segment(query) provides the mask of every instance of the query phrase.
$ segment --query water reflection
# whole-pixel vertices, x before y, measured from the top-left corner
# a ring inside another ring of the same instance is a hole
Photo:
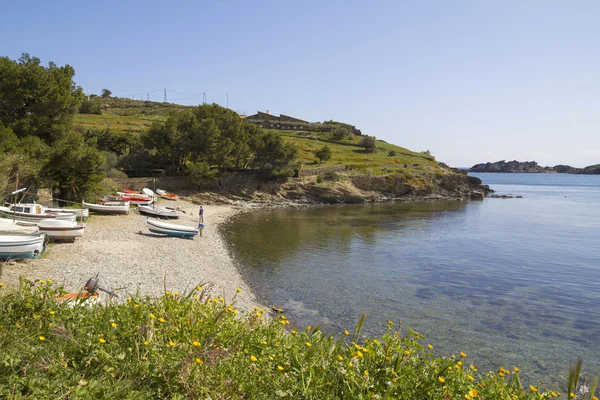
[[[441,354],[467,351],[483,370],[516,365],[530,373],[524,377],[557,386],[560,375],[575,357],[584,356],[588,371],[597,371],[600,358],[600,273],[597,267],[599,247],[597,204],[585,199],[557,208],[557,196],[535,201],[531,198],[512,201],[495,200],[473,203],[457,202],[434,202],[404,205],[331,206],[297,210],[281,210],[247,215],[228,226],[227,235],[239,259],[249,271],[248,278],[270,302],[287,309],[293,323],[299,325],[318,324],[333,333],[352,328],[358,316],[365,312],[369,315],[364,328],[367,333],[380,335],[391,318],[428,336]],[[550,210],[560,210],[549,217]]]

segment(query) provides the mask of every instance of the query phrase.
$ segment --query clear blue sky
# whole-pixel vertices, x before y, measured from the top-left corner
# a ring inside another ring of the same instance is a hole
[[[292,115],[311,121],[336,120],[352,123],[366,133],[417,151],[429,149],[438,159],[458,167],[502,159],[535,160],[544,165],[566,164],[581,166],[600,163],[600,1],[594,1],[342,1],[104,1],[19,1],[4,4],[0,29],[0,53],[16,60],[24,51],[47,61],[75,66],[77,84],[95,94],[106,88],[121,97],[166,87],[182,94],[206,93],[208,101],[225,105],[227,92],[231,109],[249,114],[259,110]],[[189,96],[167,93],[170,100],[184,104],[199,104],[203,97],[181,99]],[[153,92],[151,99],[162,101],[162,92]]]

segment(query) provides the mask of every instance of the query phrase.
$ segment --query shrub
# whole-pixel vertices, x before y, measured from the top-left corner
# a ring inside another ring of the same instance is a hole
[[[79,113],[82,114],[96,114],[100,115],[102,114],[101,109],[99,102],[93,100],[89,101],[88,100],[84,100],[80,106],[79,109]]]
[[[332,153],[331,154],[331,150],[328,145],[324,145],[322,148],[316,151],[315,152],[316,157],[319,158],[320,162],[328,161],[331,157]]]
[[[392,157],[397,155],[397,152],[394,150],[392,150],[388,152],[388,156],[392,156]]]
[[[126,398],[130,399],[171,398],[319,398],[469,399],[548,399],[553,393],[542,393],[539,387],[522,388],[518,368],[480,375],[465,353],[437,358],[421,335],[409,329],[405,336],[389,321],[387,333],[375,339],[360,336],[364,315],[346,340],[328,335],[315,328],[294,327],[285,315],[277,314],[270,318],[259,307],[248,313],[235,308],[235,295],[231,303],[220,297],[210,297],[200,285],[188,293],[167,293],[156,299],[132,297],[123,302],[110,302],[104,306],[88,306],[75,301],[68,304],[56,302],[56,296],[65,292],[46,281],[31,282],[24,279],[20,289],[0,295],[0,350],[0,398]],[[569,380],[568,394],[577,391],[579,364],[576,378]]]
[[[372,152],[376,151],[376,138],[373,136],[363,136],[363,137],[359,143],[359,146],[363,147],[368,152]]]

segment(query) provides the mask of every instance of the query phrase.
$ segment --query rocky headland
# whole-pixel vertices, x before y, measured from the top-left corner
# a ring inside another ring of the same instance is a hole
[[[515,160],[506,162],[504,159],[502,161],[482,163],[473,166],[468,170],[471,172],[505,173],[558,173],[581,174],[600,174],[600,164],[590,166],[583,168],[578,168],[565,165],[557,165],[553,167],[548,166],[544,167],[540,166],[536,161],[530,161],[520,162]]]

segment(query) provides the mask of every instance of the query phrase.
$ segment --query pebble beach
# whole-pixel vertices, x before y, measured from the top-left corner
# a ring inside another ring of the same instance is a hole
[[[146,226],[146,218],[133,210],[127,215],[103,215],[90,213],[84,236],[73,243],[58,243],[49,245],[41,259],[6,263],[3,267],[1,281],[10,286],[18,285],[19,277],[34,279],[49,279],[58,284],[63,284],[66,290],[79,291],[88,279],[99,273],[100,286],[117,292],[121,299],[138,294],[145,296],[158,297],[167,291],[183,293],[203,283],[211,296],[224,296],[229,302],[234,296],[237,307],[247,310],[260,304],[250,287],[245,283],[234,262],[220,233],[220,225],[241,210],[228,205],[204,205],[204,228],[201,236],[190,239],[163,236],[150,233]],[[197,227],[199,206],[183,200],[161,202],[169,207],[178,207],[184,212],[179,219],[167,222],[192,227]],[[237,294],[237,288],[242,288],[241,292]]]

